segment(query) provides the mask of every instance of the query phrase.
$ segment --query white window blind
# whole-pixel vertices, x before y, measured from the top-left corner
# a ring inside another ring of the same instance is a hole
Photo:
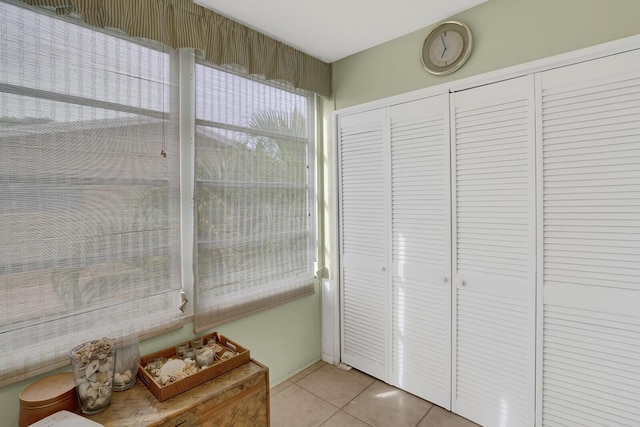
[[[76,345],[123,325],[145,337],[170,329],[180,323],[179,300],[180,283],[179,238],[179,153],[175,127],[170,117],[172,93],[169,53],[45,14],[10,4],[0,2],[0,243],[0,386],[68,363],[68,352]]]
[[[196,330],[200,330],[313,292],[313,266],[315,241],[311,203],[314,197],[314,187],[311,179],[313,163],[313,106],[311,96],[254,80],[198,62],[195,70],[196,116],[195,180],[197,255],[195,313]]]

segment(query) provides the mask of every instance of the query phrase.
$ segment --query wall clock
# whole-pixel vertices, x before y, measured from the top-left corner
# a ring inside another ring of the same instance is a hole
[[[452,73],[461,67],[467,60],[471,52],[473,44],[473,40],[471,32],[468,26],[461,22],[457,21],[447,21],[438,25],[432,30],[429,33],[425,39],[422,47],[421,56],[422,64],[427,71],[435,75],[444,75]]]

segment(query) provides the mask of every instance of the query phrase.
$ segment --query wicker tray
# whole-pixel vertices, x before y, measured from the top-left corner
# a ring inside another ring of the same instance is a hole
[[[217,360],[213,365],[175,382],[164,385],[159,384],[144,368],[148,362],[158,358],[170,358],[176,356],[175,347],[164,349],[141,357],[138,373],[139,378],[159,401],[164,401],[234,369],[250,361],[250,351],[217,332],[203,336],[205,344],[213,337],[221,345],[235,352],[235,356],[229,359],[221,361]]]

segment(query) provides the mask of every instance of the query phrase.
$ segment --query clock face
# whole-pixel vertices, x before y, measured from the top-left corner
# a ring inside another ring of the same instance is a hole
[[[460,33],[452,30],[446,31],[439,33],[439,37],[435,37],[432,41],[428,51],[429,58],[434,65],[441,67],[445,67],[451,64],[461,56],[464,46],[464,40]]]
[[[422,62],[425,69],[433,74],[440,75],[450,74],[462,66],[466,61],[471,51],[472,41],[472,37],[470,31],[466,25],[456,21],[448,21],[439,25],[433,30],[429,34],[425,40],[421,55]]]

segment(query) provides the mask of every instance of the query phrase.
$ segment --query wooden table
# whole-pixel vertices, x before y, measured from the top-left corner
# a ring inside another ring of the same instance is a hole
[[[254,360],[163,402],[158,401],[139,379],[133,387],[125,391],[113,393],[111,404],[101,413],[94,415],[86,415],[87,418],[106,426],[132,426],[181,427],[214,426],[253,427],[270,425],[270,408],[268,368]]]

